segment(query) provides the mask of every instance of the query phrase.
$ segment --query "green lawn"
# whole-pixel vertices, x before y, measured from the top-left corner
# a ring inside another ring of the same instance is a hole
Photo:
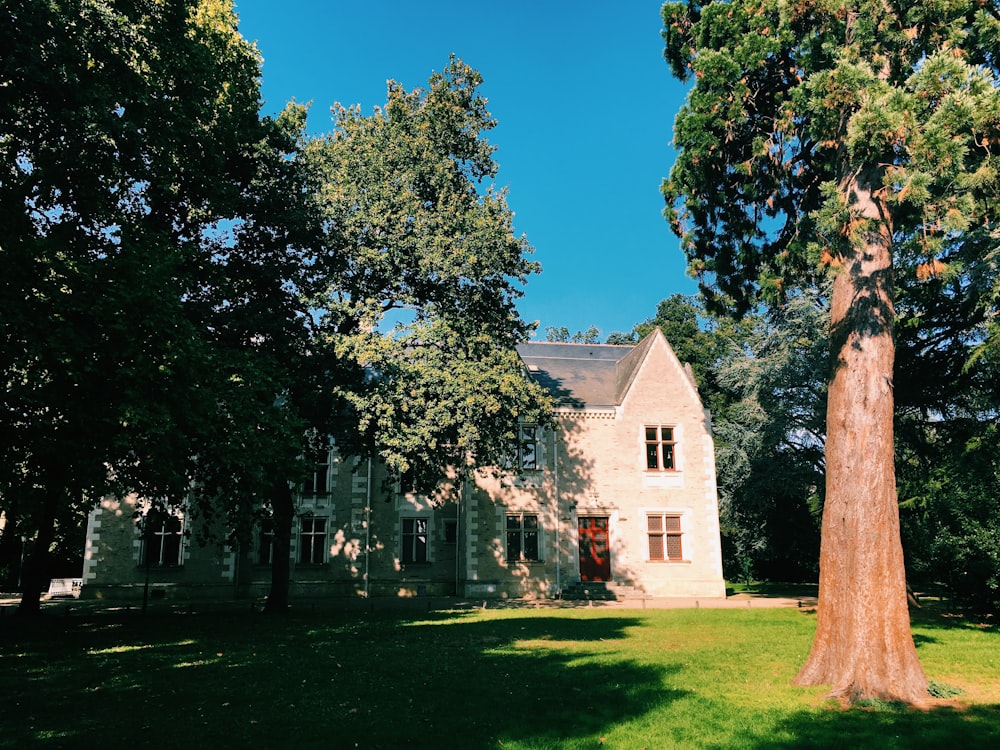
[[[586,607],[578,609],[520,609],[427,613],[354,613],[319,611],[273,618],[246,610],[197,614],[139,613],[49,615],[31,624],[7,615],[0,619],[0,747],[313,748],[792,748],[971,748],[1000,746],[1000,632],[960,620],[921,614],[913,632],[928,677],[940,686],[963,690],[953,705],[917,713],[886,705],[842,710],[823,700],[821,689],[799,689],[789,684],[809,648],[815,616],[797,609],[631,610]]]

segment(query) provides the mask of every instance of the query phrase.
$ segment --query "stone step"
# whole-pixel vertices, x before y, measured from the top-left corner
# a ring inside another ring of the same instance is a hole
[[[599,582],[581,581],[569,584],[562,592],[562,598],[572,600],[616,600],[637,595],[634,586],[619,584],[612,582]]]

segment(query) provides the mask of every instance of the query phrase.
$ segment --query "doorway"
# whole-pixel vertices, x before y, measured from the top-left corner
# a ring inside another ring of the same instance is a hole
[[[579,553],[580,573],[582,581],[611,581],[611,574],[609,533],[609,516],[589,516],[578,518],[579,542]]]

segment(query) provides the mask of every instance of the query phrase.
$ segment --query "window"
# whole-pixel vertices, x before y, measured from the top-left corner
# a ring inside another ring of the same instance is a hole
[[[645,442],[646,468],[651,471],[676,470],[676,457],[674,433],[674,428],[667,426],[646,426],[645,431]]]
[[[522,470],[539,470],[539,428],[534,425],[521,425],[519,432],[519,468]]]
[[[330,452],[322,453],[320,458],[314,466],[312,474],[307,479],[304,485],[303,492],[304,496],[319,496],[329,494],[330,490]]]
[[[327,527],[327,519],[323,517],[303,516],[300,520],[299,549],[299,562],[303,564],[320,564],[325,563]]]
[[[506,561],[511,562],[536,562],[540,560],[539,550],[538,515],[519,513],[509,513],[506,517]]]
[[[269,518],[265,518],[260,521],[258,532],[256,556],[256,563],[259,565],[269,565],[273,564],[273,548],[274,536],[273,521]]]
[[[181,562],[183,521],[180,517],[164,510],[154,508],[147,513],[142,523],[142,551],[140,559],[142,565],[156,567],[179,566]]]
[[[428,520],[423,518],[403,518],[402,523],[402,537],[401,562],[406,563],[422,563],[427,562]]]
[[[505,469],[517,471],[536,471],[540,469],[541,456],[540,455],[541,429],[535,425],[519,425],[515,443],[503,458],[502,464]]]
[[[446,544],[457,544],[457,520],[446,519],[444,522],[444,540]]]
[[[647,519],[649,557],[650,561],[678,561],[683,560],[682,543],[681,516],[676,514],[648,514]]]

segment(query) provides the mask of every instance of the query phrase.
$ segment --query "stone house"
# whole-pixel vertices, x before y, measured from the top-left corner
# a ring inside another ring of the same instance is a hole
[[[453,595],[480,598],[571,596],[582,588],[608,589],[611,593],[664,597],[724,597],[714,455],[709,416],[700,401],[690,368],[681,364],[658,329],[634,346],[528,342],[517,349],[528,372],[555,396],[555,430],[524,423],[510,469],[483,471],[451,492],[443,503],[420,492],[407,477],[392,479],[379,463],[339,456],[334,446],[298,496],[297,525],[292,538],[291,596],[397,596]],[[272,549],[267,527],[256,528],[252,548],[235,551],[221,544],[200,546],[189,533],[183,513],[144,519],[148,533],[138,531],[136,498],[107,498],[90,514],[85,552],[83,597],[141,598],[146,581],[154,597],[263,596],[269,590]]]

